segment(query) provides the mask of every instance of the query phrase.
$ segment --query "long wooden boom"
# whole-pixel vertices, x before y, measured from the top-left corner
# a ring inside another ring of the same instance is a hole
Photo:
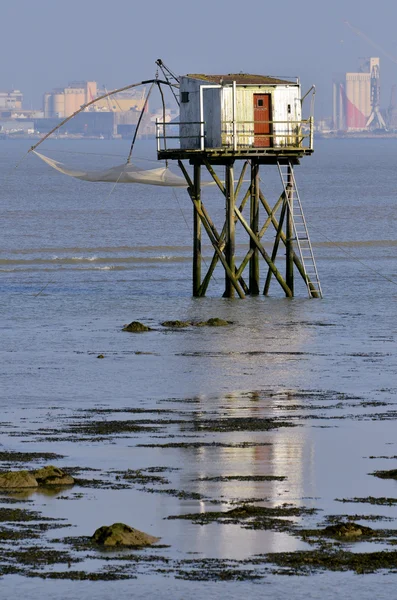
[[[150,83],[161,83],[165,85],[170,85],[170,83],[166,81],[157,79],[151,79],[119,88],[110,92],[108,92],[100,96],[81,106],[79,110],[75,111],[73,114],[66,118],[48,133],[43,136],[37,143],[30,148],[28,152],[32,152],[43,142],[55,132],[70,120],[78,114],[94,103],[113,95],[136,87]]]

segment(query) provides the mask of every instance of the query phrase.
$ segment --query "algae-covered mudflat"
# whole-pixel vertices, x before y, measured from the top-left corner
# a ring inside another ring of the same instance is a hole
[[[191,213],[183,192],[178,192],[179,205],[166,189],[120,187],[107,201],[108,190],[54,177],[32,160],[16,178],[2,182],[1,218],[7,223],[2,240],[0,303],[0,472],[24,471],[34,475],[50,464],[74,479],[73,485],[0,490],[0,586],[5,598],[17,589],[28,598],[130,598],[133,585],[134,597],[197,598],[334,598],[336,589],[348,598],[393,598],[397,565],[397,458],[396,286],[364,268],[362,262],[397,278],[396,234],[392,226],[397,180],[381,178],[373,157],[353,141],[326,140],[327,146],[301,167],[303,186],[324,293],[323,301],[306,299],[304,288],[288,301],[273,288],[271,296],[232,301],[221,299],[223,279],[220,271],[207,299],[190,298],[190,236],[179,210]],[[120,522],[160,539],[147,547],[103,548],[91,537],[99,527]],[[377,154],[384,168],[391,159],[390,140],[379,140]],[[0,150],[4,162],[11,165],[18,153],[17,145]],[[337,206],[355,214],[355,229],[338,216]],[[326,218],[326,234],[349,252],[344,253],[320,236]],[[126,324],[143,323],[147,331],[122,331]],[[360,169],[359,197],[351,174]],[[172,220],[162,206],[173,200]],[[374,199],[378,202],[377,220],[371,219]],[[213,319],[221,319],[224,326],[204,326]],[[119,142],[109,142],[108,151],[117,153]],[[40,187],[32,189],[32,177],[40,179]],[[87,148],[95,151],[97,142],[87,140]]]

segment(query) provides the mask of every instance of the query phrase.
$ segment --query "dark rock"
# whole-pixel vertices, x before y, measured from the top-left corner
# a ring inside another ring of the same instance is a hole
[[[368,527],[363,526],[353,522],[349,522],[345,523],[340,523],[333,525],[328,526],[321,531],[322,534],[327,536],[343,538],[356,538],[362,536],[369,536],[376,535],[376,531]]]
[[[218,318],[211,318],[206,321],[202,321],[194,323],[195,326],[201,327],[205,326],[216,327],[227,326],[231,324],[231,322]]]
[[[143,546],[150,545],[158,541],[160,538],[155,537],[135,529],[122,523],[115,523],[110,526],[103,526],[96,530],[92,538],[98,544],[106,546]]]
[[[397,469],[391,469],[393,470],[376,471],[371,474],[382,479],[397,479]]]
[[[137,333],[151,331],[151,329],[147,326],[139,322],[135,321],[134,321],[124,327],[122,331],[133,332]]]
[[[74,485],[74,478],[64,472],[60,469],[51,465],[50,465],[43,468],[33,472],[32,474],[36,479],[39,486],[63,486]]]
[[[160,324],[165,327],[178,328],[183,328],[187,327],[191,325],[191,323],[186,321],[172,320],[170,321],[166,321]]]
[[[0,489],[10,489],[33,488],[38,488],[38,483],[34,476],[27,471],[9,471],[11,472],[1,473],[0,476]]]

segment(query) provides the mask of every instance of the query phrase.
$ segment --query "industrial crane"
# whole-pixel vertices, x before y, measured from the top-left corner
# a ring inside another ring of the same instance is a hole
[[[389,53],[382,47],[375,42],[364,33],[360,30],[353,26],[349,21],[345,20],[344,23],[346,25],[353,31],[358,35],[364,39],[371,45],[388,58],[397,65],[397,58],[392,55]]]
[[[386,124],[380,112],[380,94],[379,71],[379,65],[373,64],[375,65],[371,65],[371,80],[370,84],[371,96],[371,112],[366,124],[366,128],[375,122],[380,129],[386,129]],[[394,57],[386,51],[360,30],[352,25],[349,21],[345,20],[344,24],[378,50],[396,64],[397,64],[397,58]]]

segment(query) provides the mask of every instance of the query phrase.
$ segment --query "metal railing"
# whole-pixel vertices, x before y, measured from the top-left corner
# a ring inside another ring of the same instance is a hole
[[[156,136],[158,152],[165,150],[170,150],[179,148],[187,150],[211,150],[224,149],[238,151],[251,148],[264,148],[294,150],[300,149],[313,150],[314,124],[313,116],[299,121],[288,120],[284,121],[236,121],[230,120],[221,122],[221,131],[220,146],[211,146],[206,129],[206,123],[201,121],[172,123],[168,122],[156,121]],[[258,129],[265,126],[268,131],[258,133]]]

